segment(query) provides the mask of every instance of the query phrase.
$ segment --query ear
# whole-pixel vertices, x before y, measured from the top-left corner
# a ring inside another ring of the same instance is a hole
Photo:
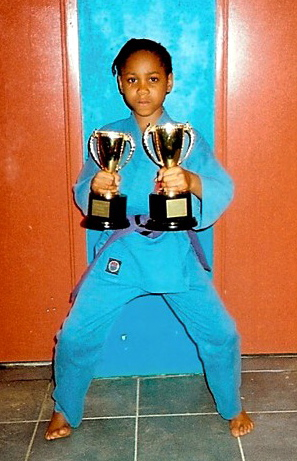
[[[117,80],[119,91],[122,95],[123,93],[123,87],[121,77],[120,75],[117,76]]]
[[[173,73],[170,73],[167,78],[167,94],[170,93],[173,87],[174,80],[173,75]]]

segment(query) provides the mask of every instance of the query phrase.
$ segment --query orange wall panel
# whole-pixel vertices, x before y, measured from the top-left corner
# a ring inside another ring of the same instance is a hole
[[[66,121],[65,91],[63,80],[64,68],[62,46],[60,1],[30,1],[3,2],[0,8],[2,31],[1,72],[2,84],[0,88],[1,120],[1,163],[0,170],[1,192],[1,234],[0,238],[1,266],[1,318],[5,320],[1,330],[1,361],[44,360],[51,359],[54,335],[69,308],[68,299],[75,277],[70,259],[73,252],[73,241],[71,225],[71,208],[70,171],[67,157],[69,149],[66,134]]]
[[[234,178],[237,186],[235,201],[226,216],[221,233],[222,253],[218,258],[218,267],[224,271],[224,280],[221,287],[224,298],[236,319],[243,338],[243,351],[250,353],[297,352],[297,312],[296,308],[297,292],[297,192],[296,187],[297,169],[296,154],[297,138],[296,97],[297,93],[296,64],[297,35],[297,4],[294,0],[260,1],[230,0],[227,23],[227,71],[225,77],[226,93],[224,112],[225,121],[224,144],[227,166]]]
[[[0,3],[2,53],[0,57],[1,84],[0,89],[1,158],[0,163],[1,198],[0,204],[1,226],[0,242],[1,310],[1,332],[0,361],[51,360],[54,335],[69,309],[68,296],[85,265],[84,231],[79,227],[80,217],[72,202],[71,188],[81,164],[81,125],[75,0],[18,0]],[[294,0],[218,0],[217,152],[236,181],[236,196],[234,202],[218,225],[216,233],[216,282],[228,307],[236,319],[243,338],[243,353],[297,352],[297,275],[297,194],[295,188],[297,173],[296,153],[296,53],[297,5]]]

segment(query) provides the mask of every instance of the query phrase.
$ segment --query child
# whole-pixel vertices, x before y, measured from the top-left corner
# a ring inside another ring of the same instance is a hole
[[[78,427],[82,420],[84,400],[100,356],[100,350],[111,327],[120,313],[123,305],[139,296],[151,293],[161,294],[183,324],[198,347],[208,383],[220,415],[228,421],[232,435],[238,437],[253,430],[253,423],[242,409],[239,391],[240,381],[240,359],[239,340],[235,325],[222,303],[197,257],[186,232],[164,232],[157,236],[154,232],[142,233],[140,228],[135,232],[127,233],[108,246],[88,272],[81,285],[71,311],[58,336],[55,360],[55,410],[45,436],[48,441],[70,435],[71,427]],[[76,203],[86,215],[90,188],[96,193],[116,191],[121,181],[121,192],[128,195],[128,216],[148,215],[148,197],[152,190],[157,168],[144,152],[142,142],[142,133],[148,124],[162,124],[172,121],[162,106],[166,96],[171,90],[173,85],[171,57],[162,45],[148,39],[131,39],[121,49],[112,66],[113,75],[117,74],[118,86],[125,102],[132,112],[130,118],[107,125],[102,129],[131,133],[136,144],[134,156],[121,172],[121,176],[100,170],[91,157],[85,163],[74,189]],[[197,219],[200,230],[213,224],[227,207],[232,198],[233,188],[231,179],[213,156],[208,146],[201,136],[196,132],[196,142],[191,154],[181,167],[163,168],[157,173],[157,182],[166,191],[191,191],[193,212]],[[98,232],[99,239],[96,245],[96,252],[105,243],[112,231]],[[114,273],[108,269],[110,261],[118,261],[118,270]]]

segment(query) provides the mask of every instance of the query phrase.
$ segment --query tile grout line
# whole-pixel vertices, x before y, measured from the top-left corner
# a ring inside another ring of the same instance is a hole
[[[24,461],[28,461],[29,458],[31,453],[32,448],[35,438],[37,432],[38,426],[41,420],[41,418],[43,411],[48,395],[49,389],[50,391],[51,382],[49,382],[49,383],[46,390],[39,413],[38,418],[35,425],[33,433],[30,440],[26,455]]]
[[[138,415],[138,419],[156,417],[167,417],[190,416],[205,416],[218,415],[218,412],[203,412],[191,413],[174,413],[152,414],[146,414]],[[112,416],[100,416],[84,417],[83,420],[85,421],[100,420],[123,419],[135,419],[136,415],[114,415]],[[297,409],[295,410],[250,410],[246,412],[249,414],[293,414],[297,413]],[[34,419],[30,420],[24,420],[4,421],[0,421],[0,425],[15,424],[27,424],[41,422],[49,422],[51,419]]]
[[[197,416],[207,416],[218,415],[218,412],[200,412],[196,413],[173,413],[153,414],[147,414],[139,415],[139,418],[153,418],[170,417]]]
[[[135,431],[134,450],[134,461],[137,461],[138,453],[138,432],[139,412],[139,405],[140,385],[140,380],[138,377],[137,381],[136,398],[136,408],[135,427]]]
[[[218,415],[218,412],[209,412],[201,413],[172,413],[150,414],[143,414],[119,416],[101,416],[95,417],[97,416],[83,418],[84,421],[93,420],[119,419],[132,419],[137,418],[138,420],[141,419],[148,418],[169,417],[190,416],[209,416]]]
[[[243,449],[240,437],[237,437],[237,439],[239,447],[240,452],[242,460],[242,461],[246,461],[246,460]]]
[[[258,410],[260,411],[254,410],[248,410],[247,413],[250,414],[284,414],[288,413],[287,414],[297,413],[297,410]]]
[[[249,370],[242,370],[241,373],[278,373],[295,373],[297,370],[293,369],[251,369]]]

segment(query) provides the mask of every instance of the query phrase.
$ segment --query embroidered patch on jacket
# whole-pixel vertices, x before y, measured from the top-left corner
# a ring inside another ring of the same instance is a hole
[[[111,273],[118,276],[122,262],[118,260],[111,258],[109,258],[105,271]]]

